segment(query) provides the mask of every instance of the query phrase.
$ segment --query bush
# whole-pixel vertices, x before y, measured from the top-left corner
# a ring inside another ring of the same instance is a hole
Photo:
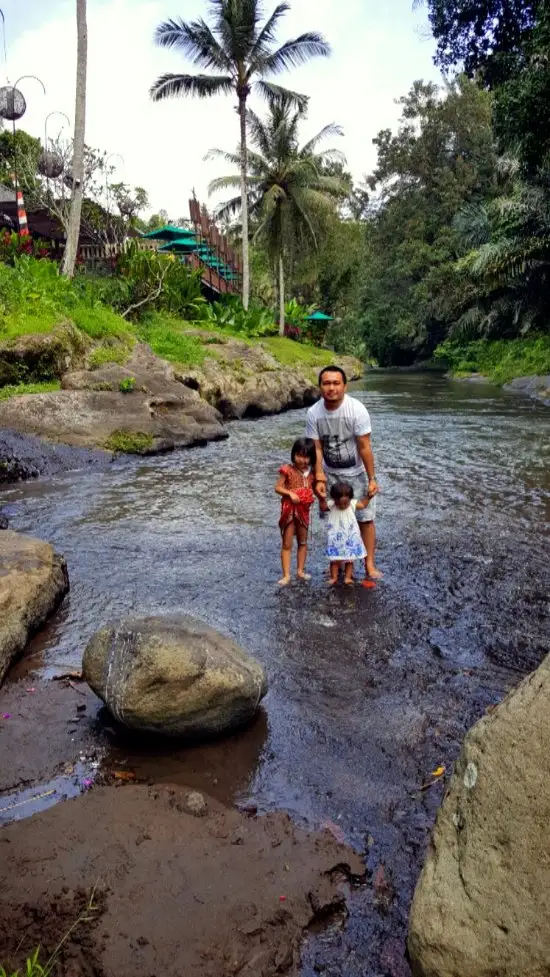
[[[43,242],[34,239],[28,235],[22,235],[3,229],[0,233],[0,262],[12,266],[15,264],[15,259],[22,256],[27,256],[42,259],[49,257],[50,251],[49,247]]]
[[[516,339],[491,341],[482,339],[466,343],[448,340],[436,348],[434,356],[437,360],[448,366],[456,377],[473,373],[482,373],[495,383],[504,384],[516,377],[534,375],[544,375],[550,373],[550,336],[534,336],[527,339]]]
[[[252,338],[277,334],[278,329],[273,316],[268,310],[261,308],[250,308],[247,312],[238,298],[233,296],[225,298],[206,307],[206,320],[211,327]]]
[[[127,313],[130,318],[139,319],[153,310],[192,320],[204,318],[206,303],[201,293],[201,274],[191,270],[173,255],[161,254],[153,250],[143,250],[132,243],[125,252],[118,257],[116,268],[116,277],[110,280],[106,278],[101,298],[108,301],[117,311]]]
[[[120,381],[119,386],[119,391],[122,393],[129,393],[135,390],[136,382],[135,377],[126,377]]]

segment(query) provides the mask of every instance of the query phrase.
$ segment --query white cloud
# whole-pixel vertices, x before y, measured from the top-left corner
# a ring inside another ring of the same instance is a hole
[[[238,140],[238,123],[231,98],[216,98],[210,101],[178,100],[153,105],[147,93],[152,82],[161,72],[182,70],[184,63],[179,54],[160,50],[151,42],[155,26],[162,20],[180,13],[188,19],[205,13],[206,0],[89,0],[89,59],[87,143],[124,157],[124,163],[113,157],[117,179],[147,188],[153,211],[164,207],[174,216],[187,214],[187,201],[193,188],[204,199],[209,179],[219,174],[219,163],[203,162],[204,155],[213,145],[233,150]],[[283,22],[281,39],[313,27],[324,32],[334,48],[331,60],[312,63],[284,77],[284,83],[311,96],[310,111],[304,138],[332,120],[344,126],[345,137],[339,141],[356,179],[373,167],[375,156],[372,140],[380,128],[394,126],[400,111],[393,101],[405,93],[415,77],[438,78],[432,63],[433,44],[418,35],[424,23],[421,14],[412,14],[411,0],[388,0],[377,9],[363,0],[294,0],[292,11]],[[49,19],[33,29],[32,17],[9,45],[8,71],[11,82],[27,72],[40,76],[47,88],[46,98],[33,80],[21,82],[29,107],[21,125],[34,135],[43,136],[45,115],[58,109],[73,117],[76,38],[74,0],[49,5]],[[55,135],[63,120],[53,117],[48,134]]]

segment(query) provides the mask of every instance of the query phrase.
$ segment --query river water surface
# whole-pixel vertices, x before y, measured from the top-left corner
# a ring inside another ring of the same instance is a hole
[[[104,470],[14,486],[2,494],[13,528],[50,540],[67,559],[71,580],[71,596],[41,637],[33,641],[29,666],[41,677],[79,666],[86,640],[104,621],[121,616],[189,612],[227,633],[265,664],[271,685],[261,716],[251,729],[222,744],[188,750],[139,746],[107,735],[109,756],[128,761],[139,776],[155,781],[194,783],[232,803],[255,803],[261,811],[284,807],[298,820],[314,827],[330,821],[367,857],[371,881],[353,894],[349,924],[312,938],[304,953],[303,975],[401,977],[409,972],[403,956],[408,908],[444,783],[422,790],[436,766],[451,767],[466,729],[547,653],[548,505],[550,494],[550,415],[545,408],[479,384],[453,383],[430,375],[374,375],[352,391],[370,409],[380,485],[378,562],[386,578],[374,591],[326,588],[322,525],[315,519],[310,583],[278,591],[275,584],[279,574],[278,501],[272,490],[279,465],[287,461],[292,440],[303,433],[305,411],[231,425],[229,441],[160,458],[121,460]]]

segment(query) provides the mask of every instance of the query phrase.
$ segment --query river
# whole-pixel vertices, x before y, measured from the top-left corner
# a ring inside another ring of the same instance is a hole
[[[548,652],[548,503],[550,496],[550,412],[529,400],[507,396],[489,385],[452,382],[425,374],[371,375],[352,391],[371,411],[380,488],[378,562],[386,578],[374,591],[326,588],[321,524],[315,519],[310,584],[276,590],[279,572],[278,501],[273,491],[278,466],[288,460],[290,443],[303,432],[305,411],[231,425],[229,441],[160,458],[119,460],[107,469],[11,486],[0,495],[13,528],[48,539],[67,557],[72,593],[55,620],[33,642],[24,669],[41,678],[79,666],[86,640],[103,622],[119,616],[189,612],[232,636],[266,665],[271,687],[262,713],[252,728],[223,744],[185,750],[122,742],[97,719],[94,731],[105,740],[108,759],[127,760],[138,776],[157,782],[194,783],[232,803],[255,803],[261,811],[284,807],[299,821],[315,827],[330,820],[367,858],[372,880],[352,895],[348,925],[311,937],[304,952],[303,976],[400,977],[409,971],[402,957],[408,908],[444,783],[422,790],[436,766],[451,767],[466,729]],[[396,896],[380,899],[381,877]]]

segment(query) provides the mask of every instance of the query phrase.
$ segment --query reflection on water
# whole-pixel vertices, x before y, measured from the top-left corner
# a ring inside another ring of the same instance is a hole
[[[292,441],[303,432],[304,412],[231,425],[229,441],[156,459],[118,461],[108,470],[13,487],[4,493],[15,528],[49,539],[67,558],[72,586],[69,602],[33,645],[34,665],[46,674],[79,665],[86,639],[105,621],[118,616],[182,612],[195,614],[236,639],[265,664],[271,681],[264,714],[251,730],[222,745],[183,751],[153,750],[117,740],[113,755],[126,758],[148,779],[192,783],[225,797],[251,798],[262,808],[281,806],[311,823],[335,820],[361,850],[371,835],[369,865],[385,861],[399,894],[388,918],[373,912],[368,893],[357,898],[347,931],[327,937],[307,950],[304,973],[310,974],[319,958],[350,976],[379,974],[378,960],[386,939],[404,936],[409,901],[440,793],[416,793],[427,771],[453,760],[465,729],[524,672],[542,660],[547,638],[545,599],[548,587],[546,518],[550,493],[550,413],[529,400],[510,398],[487,386],[448,382],[428,375],[372,376],[355,392],[371,410],[381,495],[379,510],[379,563],[387,578],[375,591],[328,591],[325,584],[322,528],[317,519],[311,556],[312,584],[278,592],[278,501],[272,490],[279,465],[287,460]]]

